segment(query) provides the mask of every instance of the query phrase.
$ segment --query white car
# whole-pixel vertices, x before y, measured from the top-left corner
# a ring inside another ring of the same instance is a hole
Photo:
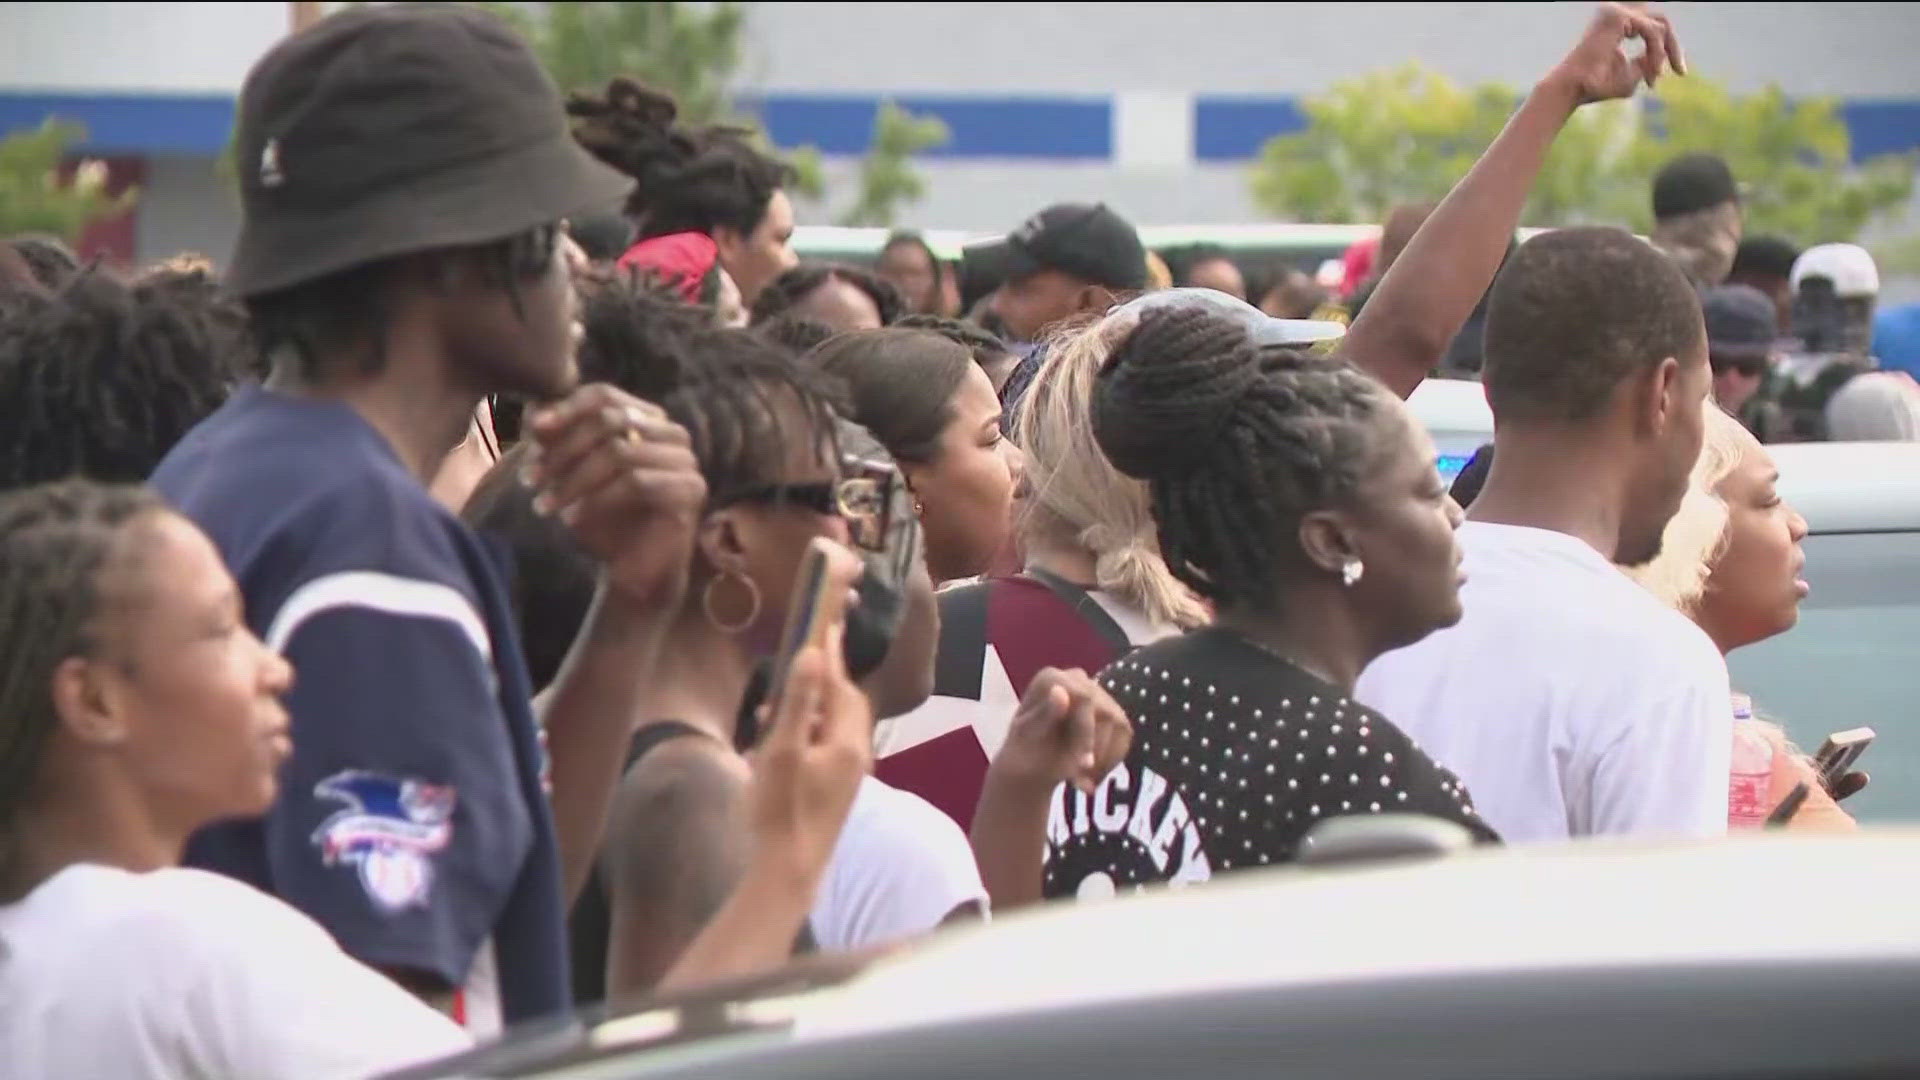
[[[1534,1078],[1538,1080],[1822,1080],[1920,1074],[1920,905],[1920,833],[1813,838],[1784,835],[1662,846],[1603,843],[1483,850],[1427,861],[1347,869],[1292,867],[1235,874],[1206,885],[1096,903],[1060,904],[972,928],[947,931],[888,961],[841,969],[837,986],[761,980],[758,998],[707,994],[592,1026],[548,1029],[408,1075],[708,1080],[943,1080],[1096,1076],[1106,1080],[1226,1080],[1230,1078]]]
[[[1429,378],[1418,387],[1408,401],[1410,409],[1426,428],[1436,444],[1442,476],[1449,483],[1479,448],[1492,441],[1493,417],[1486,402],[1482,385],[1477,382]]]

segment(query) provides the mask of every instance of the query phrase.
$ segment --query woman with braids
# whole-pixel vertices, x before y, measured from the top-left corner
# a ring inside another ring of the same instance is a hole
[[[563,914],[597,852],[632,715],[685,589],[687,557],[705,490],[685,432],[653,406],[607,385],[577,386],[575,304],[558,222],[575,210],[615,199],[628,184],[572,142],[558,93],[522,39],[497,17],[465,5],[402,4],[348,9],[281,43],[252,70],[241,94],[237,140],[244,225],[225,285],[244,301],[272,374],[266,386],[243,389],[184,439],[154,474],[158,488],[213,539],[239,583],[249,626],[303,672],[287,699],[293,741],[281,795],[263,816],[221,823],[196,836],[188,861],[253,883],[316,917],[348,951],[485,1033],[570,1006]],[[524,425],[541,509],[562,521],[598,566],[594,607],[535,717],[502,573],[490,548],[430,496],[426,487],[489,394],[516,394],[544,403]],[[837,827],[838,750],[807,766],[827,797],[778,812],[779,827],[722,921],[733,930],[685,957],[688,975],[736,973],[777,957],[763,935],[804,916],[793,873]]]
[[[785,190],[795,179],[791,168],[755,146],[748,131],[727,125],[691,126],[676,123],[677,107],[672,98],[622,76],[611,81],[602,95],[574,94],[567,103],[577,141],[593,155],[637,181],[625,204],[641,241],[686,233],[702,234],[714,241],[720,265],[738,286],[745,305],[751,307],[763,289],[798,260],[790,245],[794,226],[793,206]]]
[[[1090,392],[1092,433],[1117,470],[1147,482],[1162,553],[1172,574],[1215,609],[1213,625],[1143,647],[1105,670],[1100,678],[1137,725],[1133,747],[1124,765],[1092,794],[1057,794],[1046,841],[1045,895],[1093,897],[1152,882],[1195,883],[1229,870],[1288,862],[1314,824],[1344,814],[1419,813],[1450,819],[1489,839],[1458,781],[1426,757],[1388,720],[1350,699],[1353,682],[1370,659],[1459,620],[1457,510],[1439,479],[1432,442],[1397,397],[1372,378],[1332,360],[1282,347],[1259,347],[1244,325],[1197,304],[1167,303],[1147,309],[1113,347]]]
[[[753,837],[743,825],[753,734],[739,722],[743,699],[776,647],[805,553],[821,537],[868,553],[861,608],[869,608],[878,585],[901,628],[902,660],[921,671],[906,707],[924,697],[932,643],[932,590],[917,557],[904,498],[890,498],[891,470],[863,455],[846,461],[828,382],[814,369],[748,331],[663,329],[659,297],[616,283],[586,298],[582,370],[657,403],[690,433],[709,494],[699,525],[687,590],[660,661],[628,719],[633,733],[597,870],[572,917],[575,994],[582,1001],[629,997],[652,989],[729,893],[751,858]],[[867,778],[806,919],[811,940],[835,950],[885,942],[933,929],[952,915],[980,912],[985,898],[965,835],[925,802]],[[570,636],[588,616],[579,560],[564,556],[565,536],[527,511],[532,494],[516,480],[519,463],[511,455],[474,502],[477,523],[505,525],[525,572],[545,582],[540,636]],[[849,620],[846,661],[855,677],[867,676],[875,710],[896,712],[897,685],[883,682],[894,628],[874,629],[859,610]],[[573,597],[563,610],[551,602],[555,594]]]
[[[843,384],[849,393],[850,419],[871,431],[898,462],[926,536],[928,569],[938,583],[984,574],[1009,537],[1018,452],[1002,436],[1000,404],[990,380],[965,347],[930,331],[886,329],[840,335],[813,351],[810,359]]]
[[[752,305],[750,325],[759,327],[784,318],[796,318],[816,322],[840,332],[877,329],[894,324],[906,312],[903,300],[891,284],[863,269],[843,265],[811,263],[785,271],[762,291]]]
[[[18,1076],[173,1078],[212,1076],[272,1078],[365,1075],[462,1049],[468,1043],[457,1026],[342,950],[318,924],[277,899],[226,877],[178,867],[190,831],[215,819],[262,813],[276,798],[276,770],[289,753],[289,719],[279,700],[293,682],[290,667],[246,627],[233,581],[206,536],[142,488],[69,481],[0,494],[0,649],[8,657],[0,697],[0,1058]]]

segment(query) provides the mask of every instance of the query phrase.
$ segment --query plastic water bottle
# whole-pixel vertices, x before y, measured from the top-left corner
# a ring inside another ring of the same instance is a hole
[[[1735,829],[1758,829],[1763,826],[1772,808],[1772,777],[1773,745],[1754,719],[1751,698],[1736,693],[1733,698],[1733,738],[1729,795],[1729,826]]]

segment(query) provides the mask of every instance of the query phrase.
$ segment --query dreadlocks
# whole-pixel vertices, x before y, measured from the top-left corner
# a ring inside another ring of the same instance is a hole
[[[680,302],[673,293],[624,276],[598,282],[582,295],[585,335],[579,357],[583,379],[606,382],[660,405],[689,431],[713,500],[776,478],[787,450],[779,435],[781,412],[770,408],[776,400],[793,403],[813,432],[828,440],[834,430],[834,403],[813,368],[796,363],[792,354],[748,331],[714,329],[708,311]],[[512,598],[534,687],[544,687],[555,678],[591,604],[597,576],[594,562],[555,518],[533,510],[533,490],[519,480],[527,450],[518,448],[504,457],[477,487],[463,514],[469,523],[508,542],[516,565]]]
[[[1098,445],[1119,471],[1148,482],[1164,560],[1177,578],[1208,600],[1231,603],[1276,595],[1283,561],[1275,558],[1275,543],[1288,544],[1304,514],[1353,496],[1379,453],[1370,426],[1389,393],[1382,385],[1341,362],[1287,349],[1257,348],[1238,324],[1205,311],[1150,311],[1115,347],[1095,383],[1090,415]]]
[[[51,690],[55,670],[64,660],[90,651],[103,606],[102,579],[130,522],[166,510],[158,497],[142,488],[70,480],[0,494],[0,644],[8,659],[0,669],[0,903],[13,899],[23,883],[18,881],[16,819],[34,788],[48,738],[59,722]]]
[[[602,95],[576,93],[567,102],[576,140],[589,152],[637,181],[626,207],[642,239],[686,231],[711,234],[722,225],[744,236],[756,230],[774,193],[794,183],[793,169],[755,147],[749,129],[723,125],[693,127],[675,123],[679,111],[672,98],[625,77],[613,78]]]
[[[248,368],[237,314],[207,290],[170,279],[129,287],[103,272],[89,270],[52,295],[18,294],[8,301],[0,333],[0,489],[77,476],[116,482],[142,482],[186,432],[220,405]]]
[[[338,353],[357,356],[363,372],[378,372],[386,362],[384,343],[404,271],[426,264],[429,278],[443,277],[456,260],[470,264],[485,284],[505,290],[519,310],[518,284],[545,274],[557,255],[558,224],[542,226],[497,241],[429,253],[404,255],[364,264],[270,293],[249,297],[245,301],[261,361],[270,365],[283,352],[293,357],[303,377],[315,378],[322,356]]]
[[[626,281],[613,281],[586,296],[582,317],[585,333],[579,356],[582,379],[606,382],[659,405],[690,434],[713,500],[722,501],[732,492],[769,482],[778,476],[790,449],[781,429],[781,417],[796,411],[819,443],[833,443],[836,398],[831,385],[809,365],[798,364],[790,351],[746,330],[714,329],[705,310],[677,303],[656,289]]]

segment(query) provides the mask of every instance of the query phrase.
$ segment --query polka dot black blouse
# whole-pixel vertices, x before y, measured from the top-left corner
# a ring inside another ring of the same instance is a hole
[[[1393,812],[1425,814],[1458,822],[1486,841],[1498,839],[1474,811],[1462,782],[1428,758],[1403,732],[1328,683],[1224,629],[1200,630],[1143,648],[1105,669],[1100,679],[1136,725],[1129,757],[1089,796],[1063,785],[1050,806],[1044,891],[1047,897],[1097,897],[1155,882],[1194,883],[1224,871],[1288,862],[1305,834],[1320,821],[1334,816]]]

